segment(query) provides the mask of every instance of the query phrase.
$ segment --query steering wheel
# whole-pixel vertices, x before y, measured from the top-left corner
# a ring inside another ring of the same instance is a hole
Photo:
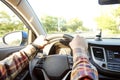
[[[72,68],[73,62],[72,56],[60,55],[48,55],[44,56],[40,57],[40,56],[35,58],[35,59],[32,60],[29,67],[32,74],[33,79],[36,80],[34,79],[39,80],[66,80],[68,75],[69,75]],[[58,35],[54,34],[56,35],[51,35],[46,37],[46,40],[47,38],[49,44],[56,41],[66,41],[64,42],[68,44],[73,38],[73,37],[67,34],[56,34]],[[45,77],[42,77],[43,76]]]

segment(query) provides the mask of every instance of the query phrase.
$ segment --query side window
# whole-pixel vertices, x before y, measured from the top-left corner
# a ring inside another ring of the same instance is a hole
[[[10,46],[19,46],[26,45],[27,43],[27,36],[28,38],[27,33],[28,29],[26,28],[22,21],[18,18],[16,14],[15,14],[4,4],[0,1],[0,49],[1,47]]]

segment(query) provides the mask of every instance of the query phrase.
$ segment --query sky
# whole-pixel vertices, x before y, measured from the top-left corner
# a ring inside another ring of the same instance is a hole
[[[29,0],[31,4],[32,4],[34,9],[38,15],[38,16],[42,15],[40,16],[45,15],[52,15],[60,17],[66,17],[64,18],[69,19],[75,17],[79,17],[83,22],[84,26],[89,26],[91,25],[91,27],[96,26],[95,22],[94,24],[94,18],[99,15],[99,9],[100,7],[98,3],[98,0],[34,0],[36,1],[32,0]]]
[[[32,4],[34,8],[34,9],[40,11],[38,12],[42,14],[45,13],[43,14],[47,13],[52,15],[63,16],[68,16],[66,17],[75,16],[80,16],[80,14],[83,15],[86,13],[87,14],[89,13],[87,12],[95,14],[97,14],[93,12],[96,11],[98,9],[98,5],[97,0],[36,0],[36,2],[32,0],[29,0]]]
[[[67,19],[75,18],[76,17],[83,21],[83,25],[86,27],[94,28],[96,27],[95,18],[101,14],[101,7],[98,3],[98,0],[28,0],[37,14],[39,18],[40,17],[44,15],[49,15],[54,16],[63,17]],[[8,10],[2,7],[4,6],[0,4],[0,10]],[[107,10],[109,9],[105,9],[104,11],[103,9],[103,12]]]

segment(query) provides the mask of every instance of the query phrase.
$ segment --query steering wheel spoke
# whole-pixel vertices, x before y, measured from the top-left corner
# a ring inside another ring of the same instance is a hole
[[[68,61],[70,69],[72,69],[73,63],[73,57],[72,56],[68,56]]]
[[[73,60],[72,56],[68,55],[59,55],[61,54],[49,55],[49,54],[43,57],[43,58],[41,57],[38,61],[34,67],[33,72],[41,73],[42,71],[40,70],[44,70],[45,74],[49,77],[47,78],[50,78],[50,80],[59,80],[63,79],[66,75],[69,75],[67,74],[71,71],[73,64]],[[74,38],[72,36],[65,34],[58,34],[60,35],[56,34],[58,35],[52,35],[45,38],[47,39],[49,44],[50,44],[56,41],[60,41],[62,44],[62,42],[66,44],[65,45],[69,46],[69,42]],[[37,75],[39,75],[38,73]],[[35,71],[36,70],[38,71]]]

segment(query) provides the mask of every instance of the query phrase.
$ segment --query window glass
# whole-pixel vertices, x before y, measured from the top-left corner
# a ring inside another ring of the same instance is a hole
[[[101,32],[103,38],[120,38],[120,4],[108,5],[99,5],[98,0],[35,0],[37,1],[32,0],[28,0],[34,9],[41,21],[48,34],[52,34],[65,33],[73,35],[75,34],[79,34],[87,38],[95,38],[95,36],[100,34]]]
[[[2,47],[9,46],[5,44],[4,44],[2,39],[4,35],[9,34],[7,33],[12,34],[14,32],[16,32],[18,34],[16,31],[22,31],[22,33],[25,32],[27,32],[27,29],[23,23],[17,16],[17,15],[10,10],[7,6],[0,1],[0,47]],[[10,46],[21,46],[17,44],[16,45],[8,45]],[[16,39],[21,39],[17,37],[17,38],[14,36],[14,40]],[[18,35],[21,36],[21,35],[22,34]],[[26,43],[23,44],[26,45]],[[14,41],[12,42],[14,43]]]

